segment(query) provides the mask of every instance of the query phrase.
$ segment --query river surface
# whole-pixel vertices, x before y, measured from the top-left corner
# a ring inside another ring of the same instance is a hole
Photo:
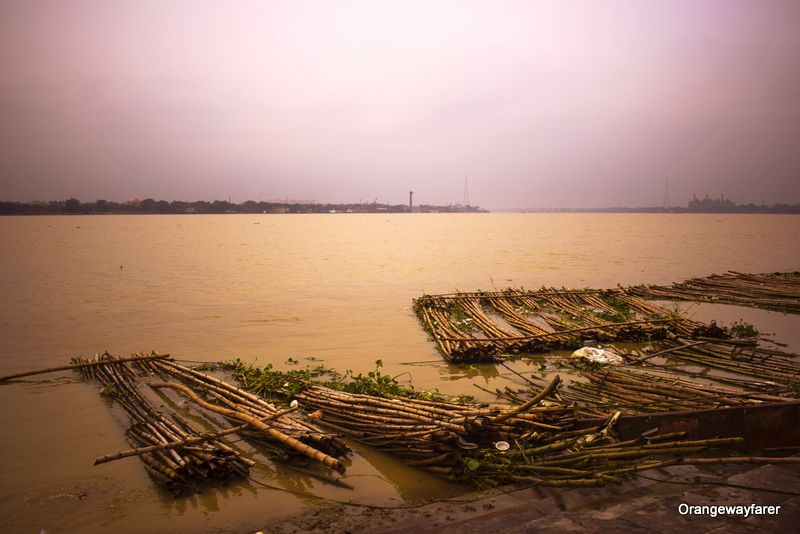
[[[3,217],[0,222],[0,375],[66,364],[70,357],[106,350],[121,357],[137,351],[159,350],[183,359],[213,361],[233,358],[285,368],[290,356],[304,365],[312,357],[337,370],[369,371],[380,358],[387,373],[402,375],[416,387],[482,396],[473,383],[494,387],[507,376],[492,365],[466,369],[444,364],[411,310],[412,298],[427,293],[512,287],[613,287],[618,284],[665,283],[727,271],[760,272],[800,270],[800,215],[578,214],[339,214],[335,215],[96,216]],[[93,386],[64,371],[0,385],[0,466],[0,523],[4,532],[144,532],[253,532],[267,519],[320,504],[318,500],[266,488],[248,480],[192,497],[174,499],[155,487],[135,458],[93,467],[96,456],[128,448],[119,419]],[[253,470],[253,478],[294,491],[336,499],[389,505],[454,494],[460,490],[370,450],[358,450],[347,472],[354,491],[330,487],[268,463]],[[798,318],[774,313],[723,306],[696,306],[697,318],[747,319],[795,347],[800,346]]]

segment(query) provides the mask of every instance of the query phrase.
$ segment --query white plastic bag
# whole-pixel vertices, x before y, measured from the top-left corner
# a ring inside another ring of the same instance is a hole
[[[591,362],[612,365],[619,365],[624,363],[624,359],[619,355],[609,350],[592,347],[583,347],[573,352],[572,356],[585,359]]]

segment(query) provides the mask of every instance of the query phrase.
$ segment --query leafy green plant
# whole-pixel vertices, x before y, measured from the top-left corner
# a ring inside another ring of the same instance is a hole
[[[286,371],[276,371],[270,363],[261,368],[245,364],[239,359],[221,363],[218,367],[231,372],[234,378],[241,384],[242,388],[262,396],[294,396],[313,385],[319,385],[346,392],[386,397],[398,396],[436,401],[448,400],[436,390],[416,390],[413,386],[399,383],[397,379],[400,375],[393,376],[380,372],[383,362],[379,359],[375,361],[375,369],[365,374],[360,373],[356,375],[352,370],[348,370],[343,374],[321,365]],[[457,402],[470,402],[475,400],[467,395],[451,399]]]
[[[684,320],[688,315],[688,311],[683,309],[683,308],[679,302],[672,302],[669,308],[664,308],[666,312],[664,317],[674,325]]]
[[[498,472],[503,473],[510,473],[511,467],[511,461],[502,453],[491,448],[482,448],[474,450],[474,454],[467,455],[455,452],[460,463],[460,467],[453,470],[453,474],[451,478],[456,481],[471,481],[479,484],[479,480],[482,475],[482,468],[484,465],[491,464],[491,476],[496,477]]]
[[[752,324],[741,320],[732,323],[728,328],[728,330],[733,337],[741,339],[749,339],[757,337],[761,332]]]
[[[450,301],[447,305],[452,324],[454,324],[460,331],[467,333],[472,333],[475,329],[472,318],[468,315],[459,303],[455,301]]]
[[[632,310],[627,302],[621,299],[611,296],[604,296],[603,300],[611,309],[600,312],[595,315],[600,318],[608,321],[617,323],[626,322],[633,320],[635,316],[635,312]]]

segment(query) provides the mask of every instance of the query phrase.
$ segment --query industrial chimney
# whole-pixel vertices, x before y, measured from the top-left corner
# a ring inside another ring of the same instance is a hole
[[[413,191],[409,191],[409,210],[411,211],[413,208]]]

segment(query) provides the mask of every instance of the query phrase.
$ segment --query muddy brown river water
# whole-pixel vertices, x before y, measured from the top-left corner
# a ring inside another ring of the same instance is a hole
[[[66,364],[70,357],[106,350],[120,356],[139,350],[168,352],[179,358],[210,362],[230,358],[285,367],[289,356],[304,364],[314,358],[335,369],[367,372],[380,357],[386,371],[422,388],[487,397],[473,383],[496,388],[508,380],[507,372],[492,365],[461,368],[444,364],[411,311],[411,300],[419,294],[523,286],[610,287],[645,282],[664,283],[731,270],[750,272],[800,270],[800,215],[556,214],[472,214],[334,215],[116,216],[0,217],[0,374]],[[128,447],[117,417],[94,387],[65,372],[0,385],[0,530],[8,532],[253,532],[269,519],[320,504],[316,499],[265,488],[251,481],[213,489],[192,497],[175,499],[155,487],[135,458],[93,467],[93,458]],[[253,478],[297,492],[335,499],[390,505],[457,494],[462,489],[424,474],[377,452],[357,447],[347,474],[355,491],[332,487],[268,462],[253,470]],[[800,349],[800,320],[792,316],[726,306],[691,307],[697,319],[747,320]],[[532,367],[530,360],[513,364],[521,371]]]

